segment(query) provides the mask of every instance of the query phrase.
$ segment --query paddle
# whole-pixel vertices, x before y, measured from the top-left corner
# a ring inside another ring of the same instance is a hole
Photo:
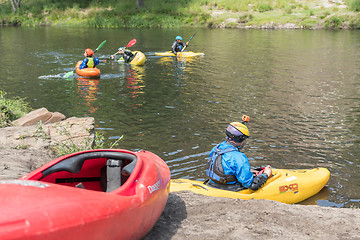
[[[196,34],[198,31],[197,29],[196,31],[191,37],[187,43],[189,44],[189,43]],[[186,44],[185,47],[182,49],[180,53],[177,53],[178,56],[184,51],[187,46]]]
[[[129,42],[125,47],[126,48],[133,47],[131,46],[135,45],[136,41],[136,39],[133,39],[130,41]],[[113,55],[117,55],[118,53],[118,51],[112,55],[113,57]]]
[[[71,71],[66,73],[63,77],[64,78],[70,78],[68,77],[72,76],[73,72],[77,69],[75,69]],[[94,53],[103,47],[103,46],[106,42],[106,40],[104,40],[94,51]]]

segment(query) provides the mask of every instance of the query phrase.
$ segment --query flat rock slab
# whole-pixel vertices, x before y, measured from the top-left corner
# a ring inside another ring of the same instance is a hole
[[[55,144],[71,140],[76,144],[83,144],[87,137],[88,138],[93,139],[94,135],[94,118],[91,117],[81,118],[72,117],[62,121],[50,124],[41,124],[29,126],[21,126],[0,128],[0,149],[38,149],[46,149]]]

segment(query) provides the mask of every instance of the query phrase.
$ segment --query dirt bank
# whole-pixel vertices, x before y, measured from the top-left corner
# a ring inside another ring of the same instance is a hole
[[[175,240],[186,239],[196,240],[211,239],[285,239],[307,240],[322,239],[360,239],[360,209],[344,209],[314,206],[294,205],[289,205],[277,202],[264,200],[249,200],[251,201],[236,199],[216,198],[193,194],[192,192],[179,192],[175,194],[171,193],[166,207],[162,215],[155,226],[145,239],[171,239]]]
[[[360,209],[351,209],[296,205],[288,205],[276,202],[263,200],[244,200],[208,197],[188,192],[170,193],[165,210],[152,230],[144,239],[149,240],[169,239],[178,240],[189,239],[193,240],[202,239],[293,239],[299,240],[312,239],[360,239]],[[35,169],[54,158],[49,155],[46,150],[16,149],[0,149],[0,179],[11,179],[18,178]]]

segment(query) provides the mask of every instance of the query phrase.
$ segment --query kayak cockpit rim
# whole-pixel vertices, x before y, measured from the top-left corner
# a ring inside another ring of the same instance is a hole
[[[58,161],[47,167],[41,170],[41,174],[37,175],[37,180],[75,187],[76,187],[99,191],[108,192],[114,191],[124,185],[130,177],[139,161],[136,155],[130,152],[116,151],[100,151],[82,152],[66,156]]]

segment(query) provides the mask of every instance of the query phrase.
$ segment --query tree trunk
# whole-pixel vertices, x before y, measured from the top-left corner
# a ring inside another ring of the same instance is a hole
[[[137,5],[138,10],[142,10],[140,9],[144,8],[144,4],[143,0],[136,0],[137,4]]]
[[[10,0],[14,13],[15,12],[20,8],[20,4],[21,0]]]

